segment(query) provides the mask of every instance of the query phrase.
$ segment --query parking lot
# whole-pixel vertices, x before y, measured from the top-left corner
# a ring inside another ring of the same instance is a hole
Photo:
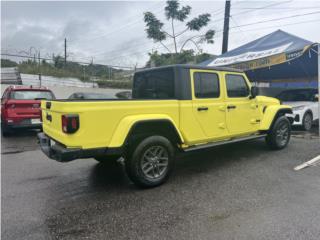
[[[166,184],[154,189],[140,190],[130,183],[121,166],[110,166],[99,164],[93,159],[75,161],[68,163],[59,163],[48,159],[39,149],[36,142],[36,131],[21,132],[2,140],[2,239],[247,239],[319,239],[320,231],[319,227],[320,215],[318,210],[320,206],[320,166],[310,167],[296,172],[292,169],[297,165],[319,155],[319,140],[316,136],[316,132],[306,134],[296,130],[287,149],[275,152],[268,150],[263,140],[259,140],[229,145],[179,156],[174,173]]]

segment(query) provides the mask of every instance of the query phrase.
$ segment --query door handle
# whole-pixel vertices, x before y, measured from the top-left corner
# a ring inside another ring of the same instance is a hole
[[[237,107],[234,105],[228,105],[227,107],[228,111],[230,109],[235,109]]]
[[[198,107],[197,110],[200,111],[207,111],[208,109],[208,107]]]

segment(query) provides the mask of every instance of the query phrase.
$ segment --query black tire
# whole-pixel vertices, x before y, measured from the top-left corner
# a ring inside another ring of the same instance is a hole
[[[1,125],[1,133],[3,137],[8,137],[10,134],[11,132],[9,128],[8,130],[8,128],[3,122],[2,120]]]
[[[145,188],[155,187],[160,185],[164,183],[168,178],[173,169],[174,161],[174,148],[171,142],[166,138],[162,136],[149,136],[144,139],[139,143],[133,149],[129,149],[125,162],[125,166],[127,174],[132,182],[134,182],[137,186]]]
[[[290,139],[291,133],[291,125],[289,120],[284,116],[279,116],[281,117],[277,118],[271,129],[270,129],[266,138],[267,143],[271,149],[278,150],[282,149],[286,147]]]
[[[302,126],[303,130],[307,131],[311,130],[312,126],[313,118],[312,113],[308,112],[306,112],[303,117],[302,122]]]

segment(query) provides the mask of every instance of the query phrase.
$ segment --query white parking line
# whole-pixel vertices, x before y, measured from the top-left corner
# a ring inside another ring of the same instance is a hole
[[[297,171],[307,167],[317,165],[315,164],[320,163],[320,155],[302,164],[295,167],[294,170]]]

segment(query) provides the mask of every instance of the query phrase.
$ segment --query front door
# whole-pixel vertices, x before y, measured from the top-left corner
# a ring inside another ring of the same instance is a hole
[[[203,70],[191,70],[191,77],[193,89],[193,113],[195,116],[195,118],[202,130],[204,138],[209,139],[223,136],[227,134],[225,120],[226,122],[225,113],[225,109],[224,94],[221,90],[221,80],[218,73],[213,71]]]
[[[256,103],[256,99],[250,99],[250,91],[249,84],[247,80],[243,75],[239,74],[225,74],[226,92],[226,118],[227,126],[228,130],[231,135],[242,134],[253,132],[257,130],[259,125],[258,112],[258,106]]]

